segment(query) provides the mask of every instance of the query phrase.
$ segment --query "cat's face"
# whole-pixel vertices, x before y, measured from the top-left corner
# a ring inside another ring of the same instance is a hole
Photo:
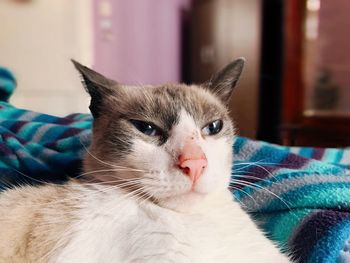
[[[103,183],[120,187],[131,194],[144,198],[148,198],[159,204],[176,210],[196,203],[212,192],[226,190],[230,180],[232,156],[231,148],[234,129],[226,108],[226,104],[243,67],[243,60],[237,60],[229,65],[213,79],[211,83],[197,86],[177,85],[172,84],[157,86],[127,86],[111,81],[79,64],[74,63],[82,74],[85,86],[92,97],[90,108],[94,117],[93,141],[85,160],[85,172],[89,173],[89,178]]]

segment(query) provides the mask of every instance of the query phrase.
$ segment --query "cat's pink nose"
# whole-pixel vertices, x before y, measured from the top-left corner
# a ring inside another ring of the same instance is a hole
[[[179,164],[179,166],[184,173],[189,176],[191,180],[193,183],[196,182],[203,173],[203,172],[207,165],[207,160],[205,159],[189,159]]]
[[[198,145],[194,144],[188,144],[183,148],[182,153],[179,157],[178,162],[179,160],[178,166],[183,172],[184,174],[188,175],[193,183],[195,183],[203,173],[204,170],[207,166],[207,160],[205,155],[201,148]]]

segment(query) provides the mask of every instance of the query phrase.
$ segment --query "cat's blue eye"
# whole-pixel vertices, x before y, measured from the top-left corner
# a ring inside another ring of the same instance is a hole
[[[222,129],[223,125],[223,121],[219,119],[209,123],[204,127],[203,127],[202,131],[203,135],[214,135],[219,133]]]
[[[134,126],[135,128],[144,134],[150,136],[157,136],[161,135],[161,133],[160,129],[156,126],[154,124],[138,120],[130,120],[130,121]]]

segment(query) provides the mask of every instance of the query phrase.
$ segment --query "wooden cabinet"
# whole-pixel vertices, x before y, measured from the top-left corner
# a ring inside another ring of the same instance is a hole
[[[190,47],[191,54],[189,59],[190,69],[190,77],[189,81],[199,83],[206,81],[218,70],[237,57],[245,57],[247,61],[242,77],[237,88],[234,92],[230,107],[231,113],[241,135],[247,136],[255,138],[258,124],[259,88],[260,52],[261,24],[261,0],[255,0],[246,1],[236,0],[202,0],[200,1],[194,1],[191,14]]]
[[[315,1],[295,0],[297,1],[286,1],[285,7],[284,30],[284,66],[282,106],[282,118],[280,130],[281,142],[285,145],[331,147],[341,147],[350,146],[350,100],[344,99],[350,96],[350,86],[345,85],[350,81],[350,74],[343,71],[346,65],[350,65],[350,55],[343,44],[344,40],[350,43],[350,39],[345,32],[340,30],[334,18],[338,19],[344,14],[343,19],[350,24],[350,17],[345,14],[343,5],[348,5],[347,1],[338,0],[330,3],[325,0]],[[323,79],[318,76],[326,69],[334,76],[333,81]],[[332,59],[335,53],[339,54],[338,60],[333,62]],[[346,38],[338,41],[339,34],[345,34]],[[308,21],[310,14],[315,21]],[[310,23],[315,23],[316,29]],[[333,5],[327,8],[327,4]],[[338,6],[338,12],[334,9]],[[333,22],[329,17],[333,16]],[[333,46],[328,46],[331,42]]]

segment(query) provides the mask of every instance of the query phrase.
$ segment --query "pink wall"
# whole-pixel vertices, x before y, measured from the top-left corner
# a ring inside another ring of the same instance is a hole
[[[111,19],[111,27],[110,31],[102,29],[100,25],[102,17],[99,8],[99,3],[108,0],[94,0],[95,35],[94,52],[94,68],[106,75],[117,80],[122,83],[131,84],[154,84],[168,82],[178,82],[180,79],[180,73],[181,55],[180,51],[181,39],[180,31],[181,21],[180,22],[181,9],[188,8],[191,0],[174,0],[168,1],[160,0],[109,0],[112,8]]]

